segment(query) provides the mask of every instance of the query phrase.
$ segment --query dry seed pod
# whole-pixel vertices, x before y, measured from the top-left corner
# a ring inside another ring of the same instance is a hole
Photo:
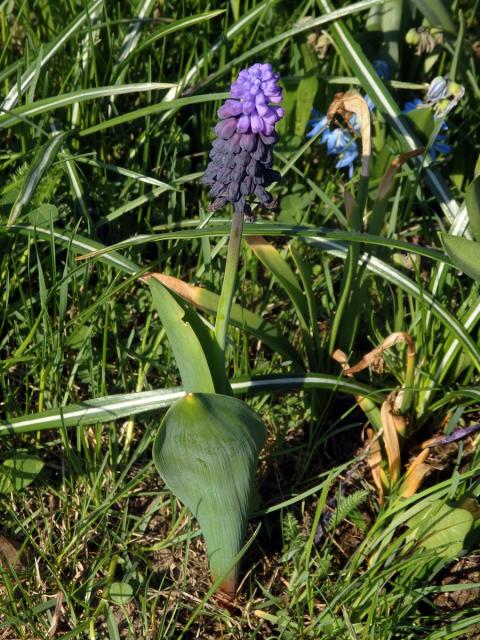
[[[242,401],[231,397],[216,394],[190,393],[171,407],[163,419],[154,443],[153,458],[158,471],[168,487],[190,510],[199,522],[206,543],[212,578],[225,577],[220,588],[230,599],[234,596],[238,582],[238,567],[234,563],[234,559],[243,546],[259,453],[265,442],[266,430],[261,418]]]

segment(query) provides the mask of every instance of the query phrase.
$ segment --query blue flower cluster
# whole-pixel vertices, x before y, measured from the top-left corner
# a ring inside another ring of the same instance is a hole
[[[354,163],[359,154],[358,146],[352,135],[340,128],[335,128],[330,130],[327,117],[314,110],[312,112],[314,117],[308,122],[312,128],[307,134],[308,138],[312,137],[323,131],[320,141],[327,145],[327,154],[337,156],[338,160],[334,167],[348,169],[349,180],[353,177]],[[389,79],[389,72],[388,63],[383,60],[374,60],[373,65],[378,75],[382,79]],[[348,123],[356,135],[360,133],[360,124],[355,114]],[[370,111],[374,111],[374,104],[368,95],[364,97]]]
[[[327,145],[327,154],[330,155],[338,156],[339,158],[336,164],[336,168],[347,168],[350,179],[353,174],[353,164],[359,153],[358,147],[352,136],[341,128],[329,129],[329,123],[326,116],[321,114],[314,109],[312,113],[314,117],[308,122],[313,128],[308,132],[307,137],[313,137],[323,130],[320,141]],[[355,122],[352,126],[356,132],[359,132],[359,126]]]
[[[352,178],[354,163],[359,154],[358,146],[351,134],[339,128],[330,129],[330,124],[326,116],[312,110],[313,117],[309,122],[311,128],[307,135],[308,139],[321,133],[320,142],[327,145],[327,154],[338,157],[336,168],[348,168],[348,177]],[[439,76],[431,82],[424,100],[416,98],[404,105],[403,113],[408,113],[420,107],[428,107],[433,108],[435,118],[445,116],[463,96],[464,88],[460,85],[450,82],[445,78]],[[430,157],[435,160],[438,154],[446,154],[452,152],[452,147],[448,143],[447,138],[448,125],[444,122],[439,133],[430,149]],[[374,60],[373,65],[379,77],[383,80],[388,80],[390,76],[388,64],[385,60]],[[360,128],[356,114],[348,122],[355,135],[360,133]],[[370,111],[374,110],[374,105],[370,97],[366,94],[365,99]]]

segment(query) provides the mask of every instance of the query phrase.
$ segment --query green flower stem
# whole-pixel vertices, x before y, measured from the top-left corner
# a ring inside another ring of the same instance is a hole
[[[215,336],[221,352],[225,355],[225,350],[228,327],[230,315],[235,293],[237,274],[244,220],[244,212],[235,212],[233,217],[226,262],[226,266],[221,294],[219,299],[215,327]]]
[[[403,395],[400,410],[400,414],[403,415],[409,411],[411,407],[413,399],[415,379],[415,351],[408,346],[405,379],[403,387]]]
[[[356,334],[359,316],[358,311],[365,293],[360,283],[360,273],[358,267],[361,245],[349,243],[345,268],[337,309],[332,325],[329,344],[329,350],[332,354],[337,346],[346,351],[350,351]],[[362,129],[362,167],[356,201],[356,205],[349,209],[347,205],[347,221],[350,229],[359,233],[362,229],[363,215],[367,204],[370,173],[371,148],[370,117],[368,110],[365,104],[365,115],[368,119],[368,126]]]

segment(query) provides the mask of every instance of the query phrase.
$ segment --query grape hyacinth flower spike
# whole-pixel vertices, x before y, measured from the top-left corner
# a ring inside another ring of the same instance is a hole
[[[277,140],[275,125],[284,116],[284,109],[277,105],[282,101],[282,90],[277,83],[279,75],[274,73],[270,64],[257,63],[240,72],[237,80],[231,85],[230,96],[217,112],[220,121],[214,129],[216,136],[210,152],[210,161],[201,182],[210,186],[210,196],[215,199],[208,209],[214,212],[229,203],[233,204],[235,212],[251,217],[251,210],[246,198],[252,195],[263,207],[272,208],[275,204],[272,197],[265,189],[279,179],[281,174],[272,169],[272,148]]]

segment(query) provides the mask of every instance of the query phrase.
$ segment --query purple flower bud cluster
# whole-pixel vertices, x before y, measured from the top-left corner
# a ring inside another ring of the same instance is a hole
[[[246,69],[242,70],[237,79],[231,86],[230,96],[217,112],[220,119],[214,130],[217,137],[214,141],[210,153],[210,161],[201,182],[210,186],[210,195],[215,199],[208,209],[213,211],[221,208],[229,202],[233,204],[235,211],[251,215],[251,208],[245,199],[249,196],[255,196],[264,207],[272,207],[273,197],[265,190],[269,185],[280,178],[279,172],[272,170],[272,148],[276,141],[275,123],[283,117],[284,110],[276,104],[282,100],[282,91],[277,82],[279,75],[274,73],[270,64],[257,63]]]

